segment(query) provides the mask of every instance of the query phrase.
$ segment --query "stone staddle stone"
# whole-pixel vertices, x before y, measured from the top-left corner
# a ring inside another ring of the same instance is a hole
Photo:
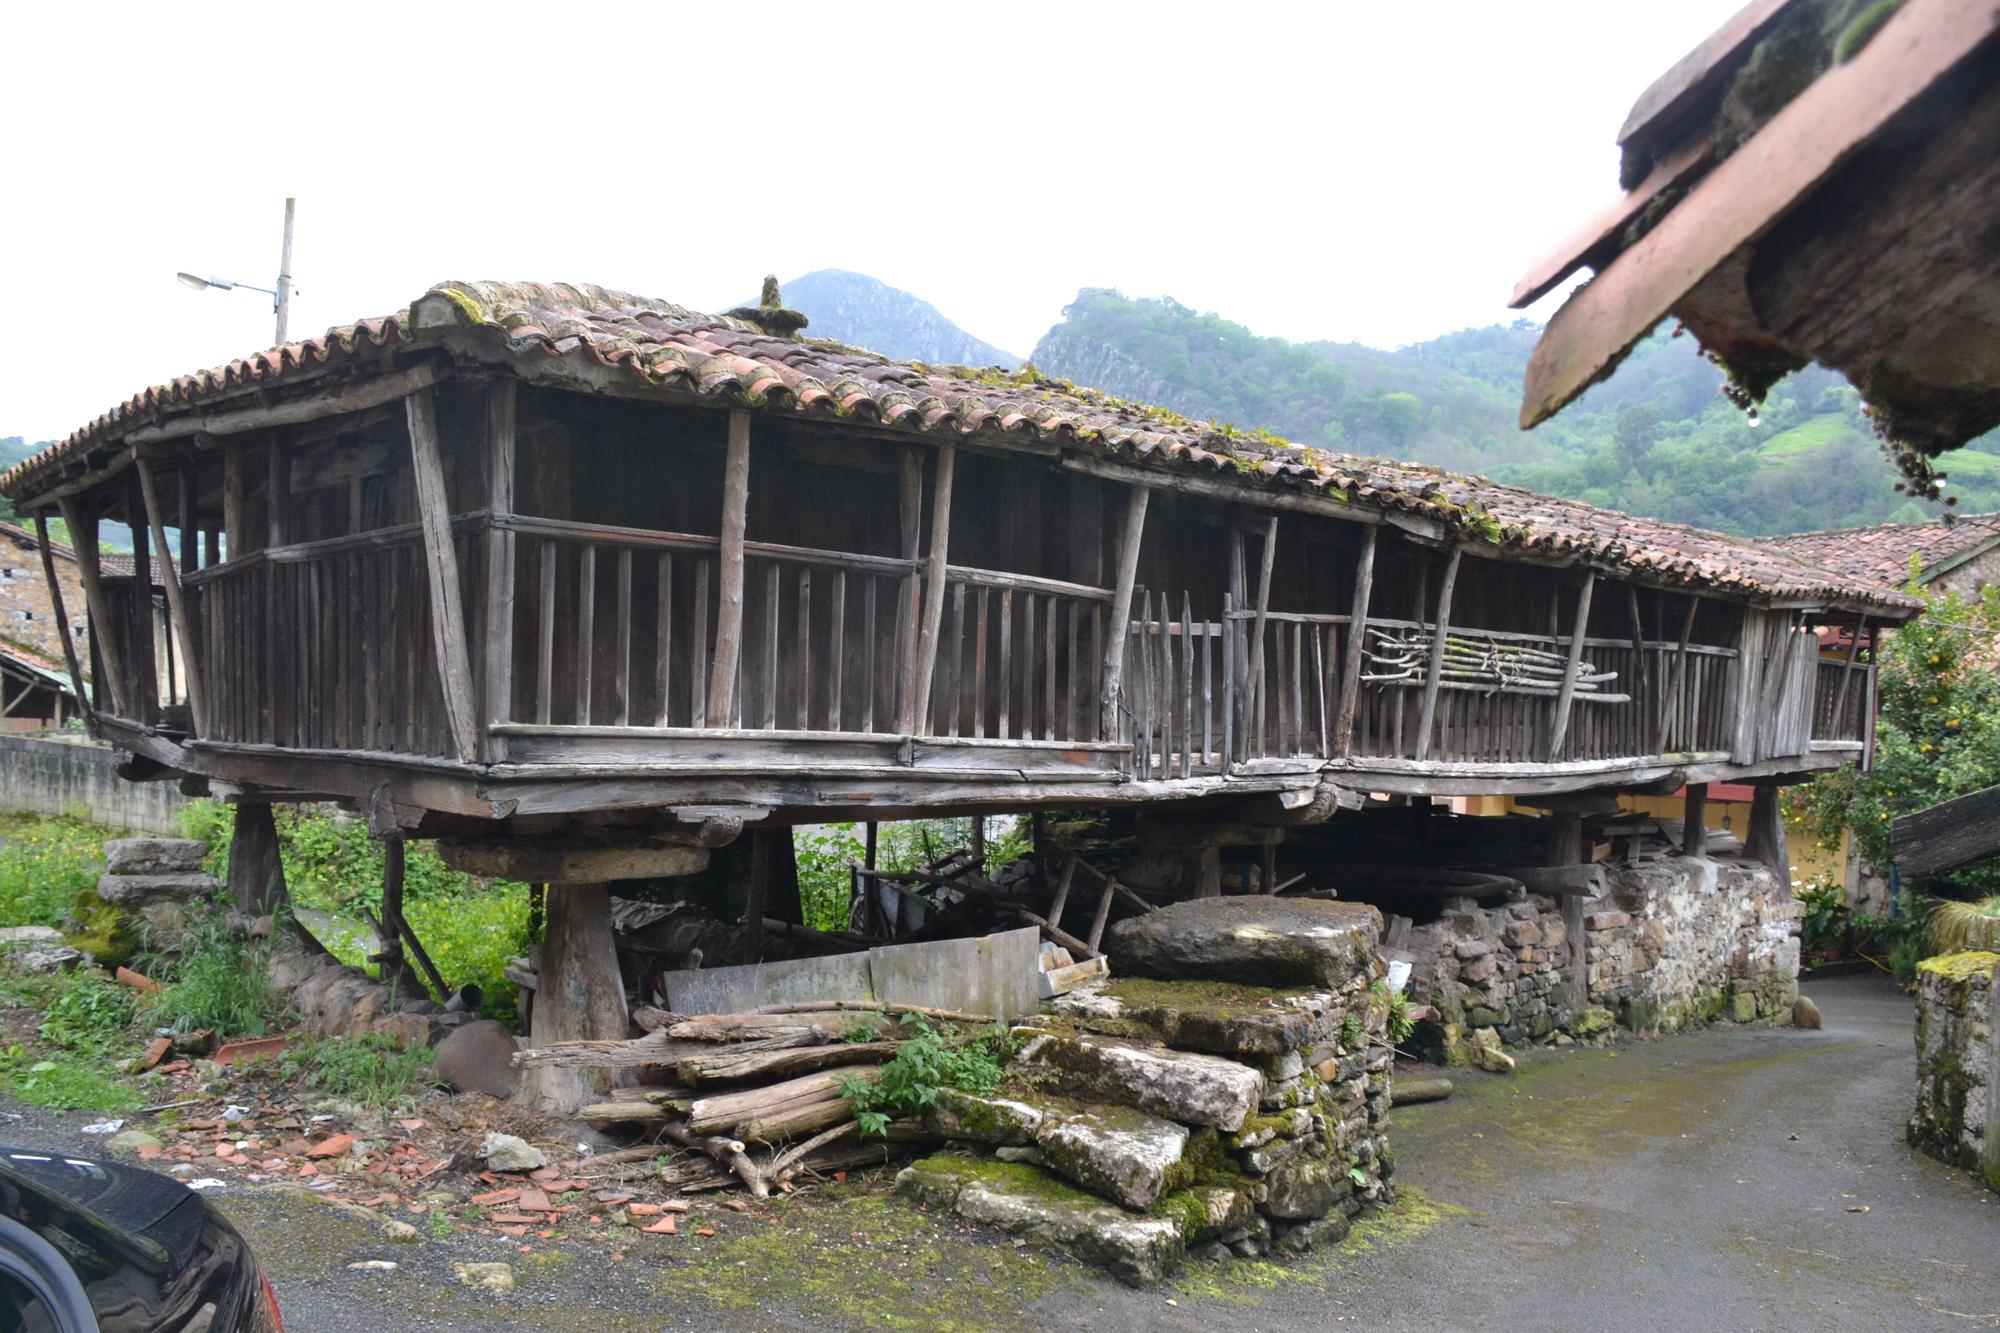
[[[1110,933],[1107,949],[1115,972],[1166,979],[1200,978],[1262,986],[1302,985],[1337,989],[1372,970],[1381,929],[1380,913],[1370,904],[1261,895],[1191,899],[1119,923]]]

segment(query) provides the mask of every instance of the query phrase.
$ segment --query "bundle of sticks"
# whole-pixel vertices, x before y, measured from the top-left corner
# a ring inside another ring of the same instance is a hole
[[[1440,669],[1440,686],[1447,688],[1557,695],[1569,664],[1563,654],[1518,642],[1485,637],[1470,633],[1447,633]],[[1422,684],[1426,680],[1434,635],[1428,631],[1371,629],[1366,655],[1369,668],[1361,677],[1368,683]],[[1617,679],[1617,672],[1593,668],[1581,663],[1575,681],[1575,696],[1602,702],[1625,702],[1629,696],[1607,693],[1602,687]]]
[[[606,1102],[582,1107],[578,1118],[603,1126],[628,1126],[648,1141],[595,1159],[600,1166],[632,1165],[683,1192],[743,1185],[759,1198],[788,1187],[800,1176],[883,1162],[930,1137],[916,1122],[894,1121],[885,1135],[863,1143],[845,1085],[873,1080],[909,1031],[899,1018],[912,1012],[940,1022],[990,1024],[991,1016],[852,1000],[768,1006],[744,1013],[686,1016],[643,1006],[633,1016],[645,1035],[627,1041],[576,1041],[519,1051],[512,1058],[517,1067],[586,1067],[618,1071],[661,1070],[673,1081],[665,1085],[616,1089]],[[677,1161],[671,1147],[692,1150]]]

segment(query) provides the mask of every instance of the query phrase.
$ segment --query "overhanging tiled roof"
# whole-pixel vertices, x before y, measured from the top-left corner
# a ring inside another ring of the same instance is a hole
[[[1909,580],[1911,556],[1915,555],[1924,574],[1932,575],[1955,562],[2000,543],[2000,513],[1963,517],[1952,523],[1938,521],[1799,533],[1772,539],[1786,553],[1853,580],[1873,580],[1885,588],[1899,588]]]
[[[835,343],[773,335],[749,320],[703,314],[666,302],[588,285],[450,282],[434,287],[403,313],[332,329],[327,334],[150,389],[0,478],[0,493],[20,496],[60,465],[139,426],[207,399],[399,345],[433,344],[456,330],[483,331],[499,354],[562,359],[628,379],[630,390],[656,389],[665,397],[843,420],[955,439],[1026,437],[1137,464],[1206,474],[1251,491],[1280,488],[1308,491],[1362,506],[1430,518],[1483,542],[1547,557],[1587,560],[1655,582],[1772,599],[1826,598],[1904,608],[1914,604],[1873,582],[1842,579],[1764,544],[1623,514],[1435,468],[1301,447],[1265,433],[1245,433],[1032,374],[901,363]]]

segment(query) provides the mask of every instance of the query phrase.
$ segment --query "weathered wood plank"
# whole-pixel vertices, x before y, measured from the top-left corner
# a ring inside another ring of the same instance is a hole
[[[1449,631],[1453,597],[1463,551],[1461,546],[1453,545],[1437,594],[1435,621],[1424,689],[1420,706],[1415,743],[1415,758],[1420,761],[1428,758],[1432,747],[1439,685]]]
[[[82,501],[65,495],[57,500],[58,508],[70,535],[72,547],[76,554],[89,618],[89,630],[103,678],[104,692],[110,696],[113,715],[131,718],[131,684],[125,674],[114,628],[115,622],[103,587],[96,516],[93,512],[86,523]]]
[[[718,570],[717,630],[707,689],[706,720],[711,728],[727,725],[733,711],[742,638],[743,614],[744,549],[749,479],[750,413],[738,409],[729,415],[723,482]]]
[[[1361,551],[1357,562],[1351,601],[1349,638],[1343,671],[1340,706],[1334,737],[1335,757],[1345,757],[1352,752],[1354,727],[1359,707],[1365,643],[1377,545],[1378,528],[1370,527],[1363,532]]]
[[[1948,800],[1894,819],[1891,829],[1891,848],[1897,869],[1906,876],[1924,876],[1946,872],[2000,851],[2000,786],[1994,786]]]
[[[1568,733],[1577,677],[1581,662],[1596,577],[1595,570],[1588,570],[1578,593],[1564,676],[1557,698],[1547,756],[1551,763],[1560,757]]]
[[[460,590],[458,562],[450,527],[449,509],[438,439],[435,399],[427,387],[408,396],[405,401],[418,512],[424,528],[426,568],[430,591],[432,637],[441,683],[446,729],[459,759],[470,762],[478,754],[478,732]]]
[[[1133,593],[1150,491],[1146,486],[1132,486],[1128,494],[1126,512],[1121,532],[1115,587],[1106,638],[1100,696],[1099,740],[1116,740],[1119,734],[1118,709]],[[1003,633],[1003,661],[1005,652],[1005,638]]]
[[[62,588],[56,572],[46,509],[38,509],[35,513],[36,534],[46,585],[49,591],[56,628],[62,647],[66,669],[80,709],[86,718],[92,716],[93,706],[85,686],[77,649],[72,633]]]
[[[905,704],[902,731],[909,734],[928,717],[946,592],[946,573],[956,452],[956,446],[948,443],[939,448],[936,458],[931,506],[930,549],[924,583],[924,602],[916,656],[916,672]]]
[[[484,605],[482,686],[484,699],[483,720],[487,724],[512,721],[516,559],[516,534],[496,524],[488,527],[484,537]],[[516,381],[502,376],[486,386],[486,506],[495,517],[511,513],[514,505],[517,404]],[[498,742],[482,729],[482,755],[491,762],[503,756]]]

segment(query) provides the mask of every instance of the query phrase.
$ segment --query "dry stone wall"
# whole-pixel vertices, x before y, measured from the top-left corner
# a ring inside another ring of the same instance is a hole
[[[1638,864],[1604,866],[1605,892],[1565,916],[1562,899],[1535,893],[1502,904],[1449,898],[1437,920],[1408,930],[1396,942],[1395,955],[1412,961],[1416,999],[1433,1007],[1445,1058],[1461,1061],[1471,1058],[1473,1035],[1490,1028],[1507,1044],[1603,1036],[1616,1025],[1642,1031],[1669,1031],[1711,1019],[1783,1021],[1797,996],[1800,906],[1777,876],[1758,862],[1669,857]],[[1581,987],[1576,980],[1579,924],[1585,973]]]
[[[1980,1173],[1988,1186],[2000,1191],[2000,1045],[2000,953],[1967,952],[1925,960],[1918,970],[1916,1038],[1918,1070],[1918,1100],[1907,1130],[1910,1144],[1941,1160]]]

